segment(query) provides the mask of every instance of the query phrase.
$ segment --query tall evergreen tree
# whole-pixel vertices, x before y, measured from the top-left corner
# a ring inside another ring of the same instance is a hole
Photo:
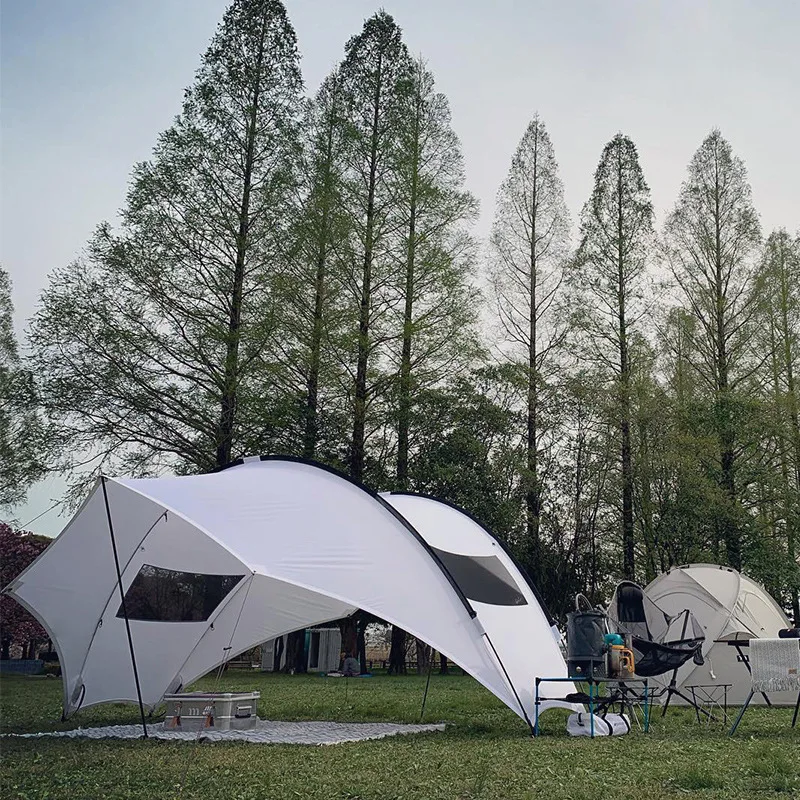
[[[657,522],[654,528],[652,547],[656,550],[650,557],[662,571],[677,563],[719,560],[719,555],[714,549],[715,540],[714,529],[719,509],[718,494],[705,466],[714,450],[714,444],[708,435],[707,406],[693,366],[698,355],[695,346],[697,323],[694,317],[683,307],[673,307],[660,325],[658,341],[660,350],[657,370],[663,377],[662,395],[659,405],[659,415],[663,418],[660,441],[655,451],[660,478],[654,492]]]
[[[674,276],[698,324],[696,347],[700,357],[694,366],[713,396],[714,426],[718,449],[717,478],[729,504],[726,513],[720,515],[718,535],[725,545],[729,564],[740,570],[742,563],[742,526],[736,477],[738,411],[736,393],[751,372],[748,361],[748,340],[757,306],[753,289],[753,258],[760,239],[760,229],[744,165],[718,130],[714,130],[704,141],[689,163],[688,176],[681,188],[677,203],[665,226],[665,241],[667,254]]]
[[[544,491],[544,478],[540,455],[546,427],[542,413],[549,375],[554,363],[553,354],[565,331],[565,317],[557,313],[557,301],[569,244],[569,220],[554,151],[544,124],[537,114],[530,123],[515,153],[508,176],[500,188],[491,240],[493,258],[492,279],[503,338],[501,349],[505,358],[521,368],[526,389],[526,422],[524,436],[526,459],[524,475],[527,537],[526,560],[538,581],[542,563],[540,548],[540,523]]]
[[[301,184],[285,267],[281,275],[279,291],[282,363],[289,374],[290,394],[301,397],[299,442],[286,441],[287,450],[297,449],[306,458],[331,458],[339,442],[330,440],[330,425],[322,422],[333,413],[329,407],[336,401],[336,385],[344,379],[337,368],[332,341],[341,335],[343,325],[341,263],[347,252],[346,244],[350,232],[343,209],[345,125],[341,78],[337,68],[324,81],[313,100],[308,105],[303,124],[303,155],[300,172]]]
[[[770,333],[769,347],[771,351],[772,383],[775,413],[778,430],[777,450],[782,483],[783,511],[786,539],[786,551],[795,574],[790,590],[792,608],[795,621],[800,620],[800,605],[797,574],[800,570],[797,559],[800,548],[800,429],[798,393],[796,370],[800,351],[800,238],[794,239],[782,228],[771,233],[767,240],[761,265],[758,288],[767,315],[766,324]]]
[[[119,234],[102,225],[83,259],[55,275],[35,319],[31,341],[47,407],[58,422],[65,450],[116,460],[115,470],[142,472],[163,461],[189,471],[213,469],[246,451],[262,449],[271,427],[261,408],[274,355],[273,277],[282,257],[281,243],[297,154],[297,123],[302,85],[294,32],[280,0],[235,0],[225,13],[174,124],[159,137],[152,160],[135,167]]]
[[[353,230],[351,243],[351,273],[347,281],[357,306],[357,336],[355,340],[353,387],[353,419],[349,463],[350,474],[358,481],[364,476],[368,402],[377,391],[369,372],[384,338],[379,326],[387,308],[385,297],[394,268],[390,250],[392,227],[395,223],[396,196],[390,176],[395,163],[402,94],[409,79],[410,61],[398,27],[390,15],[382,11],[366,20],[362,31],[347,43],[340,70],[345,108],[348,141],[346,151],[347,181],[344,202]]]
[[[445,385],[453,374],[468,367],[475,350],[473,325],[476,299],[468,281],[471,264],[471,240],[464,226],[476,215],[477,203],[463,188],[464,168],[460,143],[451,126],[448,98],[436,91],[433,76],[421,58],[410,64],[406,79],[400,87],[397,137],[391,174],[392,192],[396,199],[398,273],[396,283],[397,301],[389,322],[398,333],[399,348],[390,349],[391,367],[397,371],[396,396],[396,467],[394,485],[398,490],[408,490],[414,475],[411,454],[427,433],[427,426],[414,407],[423,393]],[[391,638],[390,671],[405,672],[406,633],[394,625]],[[417,640],[418,670],[431,653]]]
[[[463,189],[464,169],[460,143],[451,126],[450,110],[446,97],[435,90],[434,77],[421,59],[415,61],[402,97],[402,110],[398,130],[397,161],[394,172],[403,244],[403,267],[400,278],[399,293],[402,311],[400,343],[397,424],[397,489],[409,489],[409,457],[414,394],[429,385],[443,382],[456,371],[467,368],[475,349],[472,325],[477,297],[469,284],[469,270],[471,266],[471,241],[465,226],[477,214],[477,202]]]
[[[631,139],[619,133],[605,147],[595,173],[593,191],[581,214],[581,241],[577,262],[577,281],[590,305],[585,319],[589,342],[594,354],[610,371],[616,386],[615,409],[619,433],[620,454],[623,575],[633,580],[635,572],[632,442],[631,433],[631,379],[630,342],[632,333],[645,310],[646,266],[653,235],[653,211],[649,190],[640,165],[636,148]]]

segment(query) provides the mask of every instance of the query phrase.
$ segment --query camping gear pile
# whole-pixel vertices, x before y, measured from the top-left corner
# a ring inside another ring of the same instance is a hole
[[[630,706],[631,697],[628,691],[617,688],[602,696],[592,691],[592,685],[615,680],[622,682],[634,678],[634,655],[630,645],[621,634],[609,631],[609,619],[607,613],[599,609],[593,609],[586,598],[579,594],[576,598],[576,610],[567,615],[567,664],[570,676],[578,680],[586,680],[590,685],[590,692],[573,692],[566,699],[589,705],[589,713],[580,712],[571,714],[567,721],[567,732],[572,736],[600,736],[623,735],[631,731],[629,718],[625,713],[625,708]],[[620,714],[610,711],[616,704],[620,704]]]
[[[607,627],[616,633],[601,634],[604,623],[602,612],[595,610],[579,610],[568,616],[567,662],[572,675],[598,682],[613,676],[622,681],[633,675],[655,679],[665,714],[672,700],[693,706],[698,717],[716,718],[702,703],[703,696],[716,702],[721,694],[727,702],[744,703],[732,733],[748,705],[759,695],[766,704],[795,705],[793,728],[800,708],[800,671],[800,648],[795,640],[800,634],[797,628],[788,627],[788,620],[763,587],[730,568],[701,564],[678,567],[658,577],[645,589],[627,580],[617,586],[607,611]],[[745,650],[751,647],[754,658],[752,666]],[[633,652],[630,658],[624,652],[623,640]],[[581,720],[576,718],[570,724],[580,725]]]
[[[576,611],[567,614],[567,663],[569,675],[577,679],[593,680],[607,678],[624,679],[633,678],[635,658],[630,634],[626,638],[618,632],[609,632],[610,622],[609,615],[603,610],[593,609],[586,598],[579,594],[576,598]]]

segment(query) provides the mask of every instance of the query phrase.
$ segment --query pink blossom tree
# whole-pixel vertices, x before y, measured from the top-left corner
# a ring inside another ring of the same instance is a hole
[[[31,614],[12,598],[4,594],[0,598],[0,644],[2,648],[2,659],[9,659],[12,644],[20,645],[23,649],[23,655],[33,656],[37,642],[48,639],[47,633]],[[49,538],[26,531],[16,530],[6,523],[0,521],[0,588],[4,588],[22,572],[51,542]]]

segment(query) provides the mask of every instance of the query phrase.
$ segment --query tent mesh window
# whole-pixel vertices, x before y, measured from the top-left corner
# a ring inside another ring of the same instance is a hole
[[[509,572],[496,556],[471,556],[448,552],[437,548],[431,548],[446,567],[460,589],[467,598],[474,601],[493,605],[508,606],[526,605],[527,602]]]
[[[244,575],[224,575],[182,572],[146,564],[144,564],[125,594],[125,608],[128,618],[143,621],[178,622],[193,622],[206,621]],[[125,614],[121,603],[116,617],[123,618]]]

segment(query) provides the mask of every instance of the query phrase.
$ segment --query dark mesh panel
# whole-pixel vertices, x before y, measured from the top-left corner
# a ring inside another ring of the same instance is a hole
[[[432,548],[444,565],[463,594],[470,600],[494,605],[509,606],[527,605],[527,603],[512,576],[496,556],[467,556]]]
[[[128,618],[133,620],[172,622],[194,622],[207,620],[232,589],[237,585],[244,575],[225,575],[182,572],[144,564],[125,594],[125,604]],[[120,618],[125,617],[121,604],[116,616]]]

